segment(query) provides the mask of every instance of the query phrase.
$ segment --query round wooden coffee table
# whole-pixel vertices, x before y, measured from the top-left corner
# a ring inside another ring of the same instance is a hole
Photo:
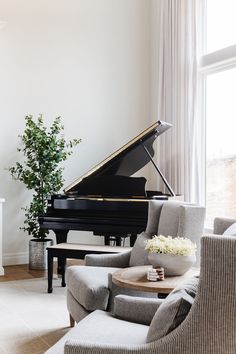
[[[155,281],[155,282],[147,280],[147,270],[152,266],[148,265],[146,266],[140,266],[124,268],[117,271],[112,274],[112,282],[118,286],[123,288],[127,288],[132,289],[139,291],[159,293],[164,294],[168,294],[175,288],[183,282],[188,279],[194,276],[199,275],[199,268],[192,268],[182,276],[165,277],[165,279],[161,281]]]

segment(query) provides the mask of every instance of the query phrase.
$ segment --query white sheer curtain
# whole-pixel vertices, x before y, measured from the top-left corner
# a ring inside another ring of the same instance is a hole
[[[158,155],[158,164],[172,187],[177,194],[184,195],[185,200],[204,204],[204,185],[205,151],[204,106],[202,101],[200,102],[202,95],[203,87],[202,80],[199,76],[198,69],[199,43],[202,43],[201,39],[201,35],[203,28],[204,0],[158,0],[158,16],[157,20],[158,46],[157,50],[158,56],[158,68],[157,79],[158,83],[157,92],[157,119],[163,120],[173,124],[173,127],[159,138]]]

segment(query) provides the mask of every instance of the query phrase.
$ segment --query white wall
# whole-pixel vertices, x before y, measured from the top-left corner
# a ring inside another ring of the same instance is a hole
[[[0,29],[0,117],[1,121],[0,138],[0,196],[6,199],[3,216],[3,264],[25,263],[27,259],[29,238],[18,228],[23,224],[24,214],[21,208],[29,202],[30,194],[20,182],[13,181],[5,168],[12,165],[21,156],[16,151],[19,140],[17,136],[24,130],[24,115],[43,113],[47,123],[60,114],[64,119],[66,138],[82,137],[82,144],[75,150],[74,155],[65,163],[65,186],[99,162],[109,154],[132,138],[150,124],[150,111],[149,107],[150,87],[150,0],[33,0],[0,0],[0,21],[6,21],[6,26]],[[68,240],[99,243],[101,239],[87,234],[71,232]]]
[[[150,79],[150,116],[152,121],[163,120],[163,117],[160,116],[158,110],[159,107],[158,96],[159,89],[158,84],[160,81],[158,77],[159,73],[159,61],[158,63],[159,54],[158,52],[160,36],[158,23],[163,19],[161,19],[160,8],[161,4],[160,0],[150,0],[150,7],[151,11],[150,20]],[[164,134],[158,137],[156,141],[156,151],[155,158],[158,165],[161,168],[159,161],[161,160],[160,157],[162,149],[163,138],[165,134],[169,134],[171,132],[169,131]],[[151,179],[150,183],[152,183],[158,189],[164,192],[169,193],[165,189],[164,185],[160,177],[156,174],[151,173]]]

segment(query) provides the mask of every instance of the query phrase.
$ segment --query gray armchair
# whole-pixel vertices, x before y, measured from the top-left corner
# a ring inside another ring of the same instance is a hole
[[[54,346],[46,353],[49,354],[139,354],[235,354],[236,342],[235,330],[236,326],[236,247],[236,237],[211,235],[203,237],[201,241],[201,262],[199,282],[196,286],[196,294],[190,309],[181,323],[158,339],[150,340],[150,331],[156,317],[173,293],[163,300],[150,300],[149,316],[157,310],[150,326],[118,318],[106,311],[96,310],[85,318],[72,329]],[[128,304],[129,312],[135,317],[129,320],[137,321],[143,317],[149,307],[148,301],[141,299],[136,301],[124,296],[120,296],[116,298],[117,303],[115,309],[119,317],[123,317],[122,308]],[[159,324],[159,328],[166,327],[166,318]],[[138,304],[139,312],[134,309]],[[186,284],[182,284],[182,289],[186,288]],[[145,320],[149,322],[148,315]]]
[[[222,234],[227,234],[233,236],[236,234],[236,227],[234,227],[235,230],[232,229],[230,232],[229,228],[232,228],[233,224],[235,224],[236,223],[236,219],[221,217],[217,217],[214,219],[213,234],[224,235]]]
[[[139,296],[153,296],[153,295],[119,288],[113,285],[111,281],[111,274],[120,268],[148,264],[147,253],[144,249],[146,240],[157,234],[188,237],[198,244],[197,262],[199,262],[200,238],[202,236],[203,230],[205,211],[203,207],[179,201],[160,201],[156,200],[149,203],[148,220],[146,231],[139,235],[131,251],[120,254],[111,255],[107,254],[101,255],[86,255],[85,260],[86,266],[69,266],[66,272],[67,294],[67,306],[70,316],[72,327],[74,321],[78,322],[91,312],[95,310],[111,310],[113,305],[113,300],[114,296],[120,293],[129,294]]]

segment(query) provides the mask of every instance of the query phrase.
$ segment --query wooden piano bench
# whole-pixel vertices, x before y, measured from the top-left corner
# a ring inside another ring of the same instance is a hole
[[[92,245],[84,244],[64,243],[60,243],[55,245],[47,247],[47,252],[48,274],[48,293],[52,293],[53,289],[52,285],[53,273],[53,258],[57,256],[58,262],[58,272],[62,277],[62,281],[61,283],[62,287],[66,287],[65,278],[65,274],[66,260],[67,258],[76,259],[83,259],[86,254],[93,254],[112,253],[116,253],[129,251],[132,248],[128,247],[114,246]]]

